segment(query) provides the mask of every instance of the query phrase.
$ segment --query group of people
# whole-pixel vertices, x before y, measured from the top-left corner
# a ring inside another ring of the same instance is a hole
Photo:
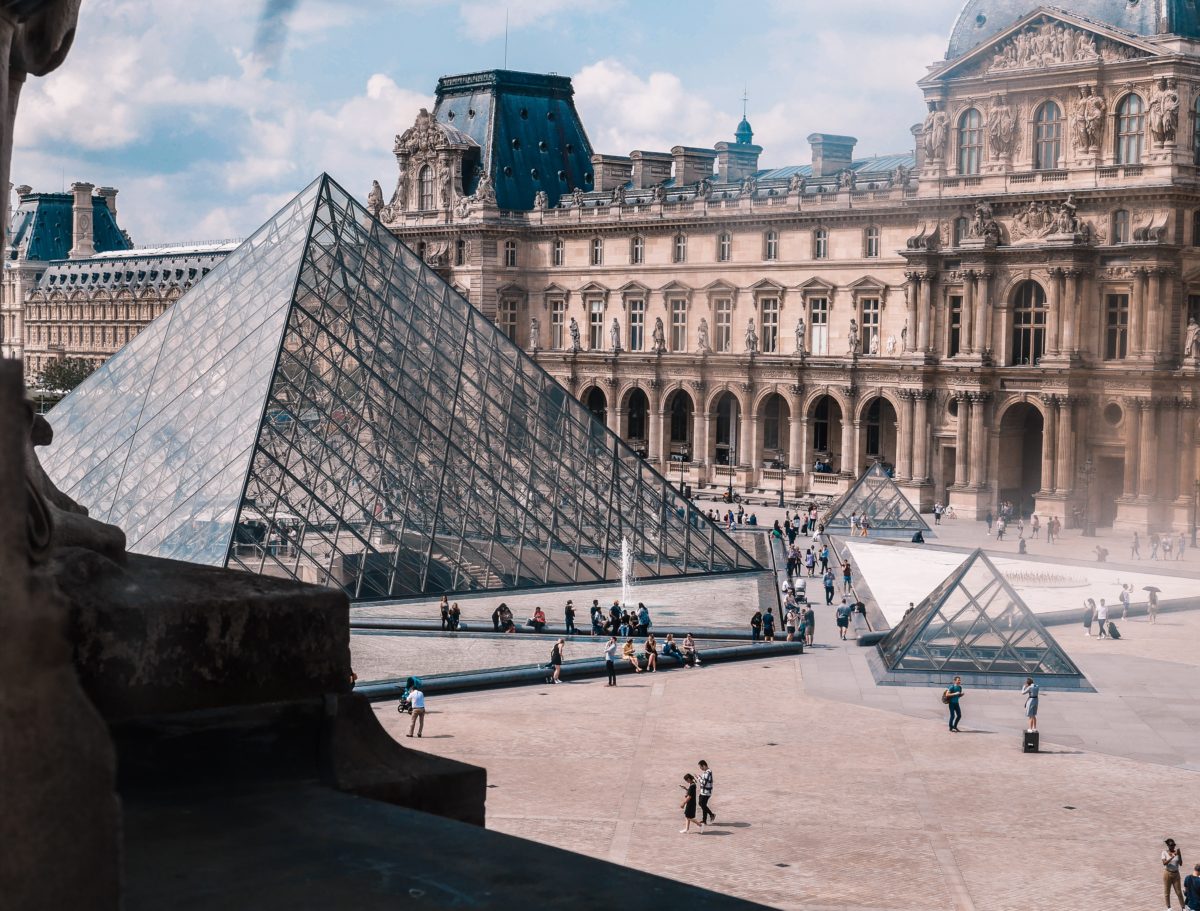
[[[714,784],[713,774],[705,760],[700,760],[698,764],[699,772],[698,776],[688,772],[684,775],[682,788],[686,793],[680,807],[684,812],[685,828],[680,830],[680,834],[688,834],[695,828],[698,834],[703,834],[703,827],[716,820],[716,815],[710,805]],[[700,820],[696,819],[698,808],[700,812]]]
[[[441,631],[458,631],[461,627],[461,612],[457,602],[449,603],[448,596],[443,595],[439,606],[441,627]]]
[[[617,686],[616,671],[618,662],[629,662],[635,673],[656,672],[660,652],[659,643],[652,633],[646,633],[640,657],[633,637],[627,638],[623,645],[619,645],[617,635],[610,636],[604,650],[604,655],[608,686]],[[668,633],[661,647],[661,656],[677,661],[679,665],[685,668],[697,667],[702,663],[693,635],[689,631],[680,646],[676,641],[673,634]],[[560,639],[557,646],[561,660],[561,647],[566,644]],[[556,668],[553,675],[557,683],[558,672]],[[642,668],[642,656],[646,667]]]
[[[644,603],[639,602],[636,609],[630,610],[615,599],[606,613],[600,606],[597,599],[594,599],[590,611],[591,634],[625,638],[635,636],[644,637],[648,635],[652,625],[651,617],[648,609]]]
[[[1151,533],[1149,537],[1149,544],[1150,550],[1149,559],[1156,560],[1160,559],[1167,561],[1172,560],[1172,553],[1176,561],[1184,559],[1188,543],[1185,533],[1181,531],[1174,539],[1171,533]],[[1131,555],[1130,559],[1141,560],[1141,540],[1138,532],[1134,531],[1130,549]]]
[[[1200,863],[1193,865],[1192,873],[1181,880],[1183,864],[1182,851],[1173,838],[1167,838],[1164,843],[1165,847],[1161,854],[1164,895],[1167,911],[1172,908],[1171,897],[1173,891],[1178,901],[1179,907],[1188,911],[1200,911]]]
[[[1109,607],[1102,597],[1097,604],[1095,599],[1088,597],[1084,602],[1083,624],[1086,636],[1091,636],[1093,623],[1098,625],[1098,638],[1120,638],[1119,631],[1110,617]],[[1121,621],[1127,620],[1132,600],[1133,584],[1125,583],[1121,587],[1118,597],[1121,605]],[[1159,609],[1158,590],[1153,587],[1147,587],[1147,616],[1150,623],[1155,625]]]

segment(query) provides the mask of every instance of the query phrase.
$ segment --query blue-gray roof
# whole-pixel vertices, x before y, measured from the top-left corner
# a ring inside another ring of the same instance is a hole
[[[480,166],[490,172],[500,209],[532,210],[537,191],[545,190],[551,207],[577,187],[589,192],[594,184],[591,164],[592,148],[573,102],[572,81],[566,77],[501,70],[444,77],[438,82],[434,117],[438,122],[467,134],[480,148]],[[472,193],[480,173],[479,168],[464,176],[464,189]]]
[[[989,40],[1039,8],[1062,11],[1144,37],[1162,34],[1173,34],[1200,39],[1200,13],[1194,0],[1141,0],[1135,3],[1128,0],[1061,0],[1043,5],[1027,0],[967,0],[953,28],[946,56],[948,60],[956,59]]]
[[[22,197],[14,214],[10,243],[10,258],[38,261],[47,261],[67,258],[73,242],[73,196],[69,193],[32,193]],[[94,244],[96,253],[128,249],[131,245],[118,226],[103,198],[92,196]]]
[[[913,153],[900,153],[853,160],[850,166],[858,175],[876,174],[885,175],[895,171],[899,167],[910,169],[915,168],[915,159]],[[805,178],[812,178],[812,165],[800,165],[798,166],[787,166],[758,172],[756,176],[761,181],[788,179],[797,174]]]

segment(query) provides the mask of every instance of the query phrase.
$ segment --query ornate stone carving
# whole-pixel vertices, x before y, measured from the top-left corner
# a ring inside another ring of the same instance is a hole
[[[530,350],[536,352],[540,347],[540,324],[539,320],[536,316],[531,318],[530,323]]]
[[[479,178],[473,197],[473,198],[485,204],[491,203],[495,203],[496,199],[494,187],[493,183],[488,173],[484,171]]]
[[[661,317],[656,317],[654,327],[652,333],[652,351],[657,354],[665,353],[666,349],[666,343],[664,327]]]
[[[1107,105],[1104,99],[1095,93],[1092,85],[1085,85],[1080,88],[1080,98],[1072,108],[1070,116],[1071,133],[1076,151],[1081,152],[1093,151],[1099,147],[1103,138]]]
[[[995,54],[985,68],[986,73],[1040,68],[1056,64],[1105,61],[1111,63],[1144,55],[1130,46],[1099,38],[1093,33],[1058,22],[1044,19],[1032,24],[995,47]]]
[[[788,189],[789,193],[796,194],[804,194],[806,187],[806,179],[797,173],[792,175],[789,180]]]
[[[795,354],[802,356],[806,353],[806,328],[805,321],[802,317],[798,319],[795,331]]]
[[[378,218],[383,207],[384,203],[382,190],[378,180],[372,180],[371,189],[367,197],[367,207],[372,216]]]
[[[975,208],[975,213],[970,223],[968,233],[970,237],[983,240],[986,244],[994,245],[1000,242],[1002,234],[1000,225],[995,218],[992,205],[986,201],[980,201]]]
[[[534,202],[534,209],[540,211],[544,211],[548,206],[548,194],[543,190],[538,190],[535,195]]]
[[[1183,355],[1184,359],[1192,363],[1196,363],[1200,358],[1200,326],[1194,317],[1188,321],[1185,334],[1185,339]]]
[[[860,346],[858,325],[856,319],[851,318],[848,333],[848,353],[851,355],[858,355]]]
[[[1004,159],[1011,157],[1016,145],[1018,130],[1017,126],[1018,114],[1009,105],[1005,96],[1001,95],[996,97],[988,113],[988,135],[993,158]]]
[[[840,190],[853,190],[856,188],[857,178],[856,172],[850,168],[846,168],[837,173],[837,185]]]
[[[614,317],[611,324],[610,331],[610,336],[611,348],[614,352],[618,352],[622,350],[621,341],[621,331],[618,319]]]
[[[570,351],[577,352],[581,350],[581,335],[579,326],[576,318],[572,316],[569,323]]]
[[[707,353],[711,351],[709,336],[709,328],[705,317],[700,317],[697,333],[697,342],[698,352]]]
[[[940,247],[940,225],[937,221],[932,223],[922,223],[916,234],[908,238],[906,244],[907,249],[914,252],[934,252]]]
[[[1176,80],[1163,77],[1149,97],[1148,109],[1148,124],[1152,135],[1159,146],[1175,143],[1179,120],[1180,98],[1177,88]]]
[[[753,354],[758,351],[758,338],[753,318],[750,318],[746,331],[745,338],[745,344],[747,353]]]
[[[927,162],[935,163],[941,161],[944,154],[949,132],[950,120],[945,111],[941,110],[938,101],[929,101],[929,110],[923,124],[923,139]]]
[[[611,195],[610,200],[613,205],[623,205],[626,200],[626,187],[622,184],[613,188]]]
[[[1031,201],[1014,216],[1010,229],[1010,235],[1014,241],[1039,239],[1052,235],[1074,235],[1087,240],[1093,236],[1093,230],[1090,224],[1079,218],[1073,196],[1069,196],[1065,201],[1057,206],[1043,201]]]
[[[745,197],[754,195],[757,190],[757,179],[753,176],[748,176],[742,181],[738,195]]]

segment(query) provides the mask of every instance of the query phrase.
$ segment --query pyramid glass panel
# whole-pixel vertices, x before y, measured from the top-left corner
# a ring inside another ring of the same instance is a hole
[[[851,516],[867,516],[872,531],[928,531],[929,526],[880,464],[876,463],[861,476],[855,483],[825,514],[821,524],[830,532],[849,532],[851,528]]]
[[[889,671],[1082,678],[1082,674],[982,551],[977,549],[887,635],[877,647]]]
[[[429,593],[619,580],[622,542],[629,540],[638,578],[762,569],[523,352],[326,176],[312,184],[168,311],[63,401],[49,416],[57,437],[43,462],[61,489],[127,532],[131,550],[343,587],[357,601]]]

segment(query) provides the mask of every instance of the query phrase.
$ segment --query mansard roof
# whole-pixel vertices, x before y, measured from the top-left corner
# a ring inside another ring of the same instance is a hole
[[[1051,13],[1058,12],[1112,27],[1134,35],[1146,37],[1171,34],[1191,38],[1200,38],[1200,12],[1192,0],[1142,0],[1136,3],[1125,0],[1062,0],[1042,6],[1026,0],[967,0],[952,30],[945,59],[953,60],[990,41],[1039,8]]]
[[[42,261],[64,259],[68,256],[73,243],[73,195],[69,193],[29,193],[22,196],[13,216],[9,242],[11,259]],[[132,245],[119,227],[114,216],[103,198],[93,195],[93,241],[96,252],[126,250]]]

